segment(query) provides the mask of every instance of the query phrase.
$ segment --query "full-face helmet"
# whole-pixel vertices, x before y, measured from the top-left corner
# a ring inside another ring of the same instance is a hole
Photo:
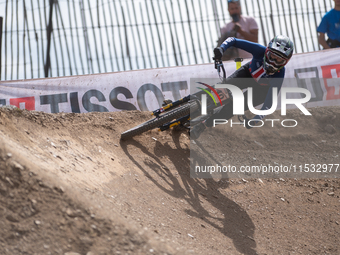
[[[269,42],[269,43],[265,52],[264,59],[264,68],[267,74],[271,75],[283,68],[288,62],[292,56],[293,54],[294,48],[294,44],[287,36],[279,35],[275,37]]]

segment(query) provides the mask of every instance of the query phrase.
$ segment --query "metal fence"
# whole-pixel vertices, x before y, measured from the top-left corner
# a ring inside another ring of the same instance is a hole
[[[212,51],[219,36],[219,29],[230,19],[227,6],[227,0],[34,0],[0,0],[0,8],[4,13],[2,38],[1,71],[1,80],[11,80],[88,74],[129,70],[197,64],[211,62]],[[251,1],[241,0],[243,15],[254,16],[259,26],[259,43],[266,45],[275,34],[285,34],[292,38],[296,45],[296,53],[319,50],[316,29],[323,15],[333,7],[333,0],[257,0]]]

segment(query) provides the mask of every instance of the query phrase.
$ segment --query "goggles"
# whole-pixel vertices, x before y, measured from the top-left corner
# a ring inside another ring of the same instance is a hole
[[[267,50],[266,53],[266,57],[269,63],[273,64],[278,67],[283,66],[287,63],[287,59],[284,58],[270,50]]]

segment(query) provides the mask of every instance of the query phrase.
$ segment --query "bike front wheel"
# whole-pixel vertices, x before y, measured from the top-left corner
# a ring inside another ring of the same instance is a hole
[[[126,131],[121,134],[121,140],[125,140],[141,134],[145,132],[161,126],[175,119],[177,119],[185,116],[191,113],[189,112],[192,111],[196,111],[199,107],[199,103],[196,101],[192,101],[192,102],[185,104],[167,112],[163,113],[160,117],[152,119],[141,124]]]

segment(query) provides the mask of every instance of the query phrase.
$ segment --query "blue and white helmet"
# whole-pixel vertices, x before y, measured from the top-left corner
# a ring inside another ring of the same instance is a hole
[[[264,59],[264,68],[267,74],[271,75],[283,68],[288,62],[289,61],[293,54],[294,48],[294,43],[287,36],[279,35],[275,37],[269,42],[269,43],[265,52]]]

